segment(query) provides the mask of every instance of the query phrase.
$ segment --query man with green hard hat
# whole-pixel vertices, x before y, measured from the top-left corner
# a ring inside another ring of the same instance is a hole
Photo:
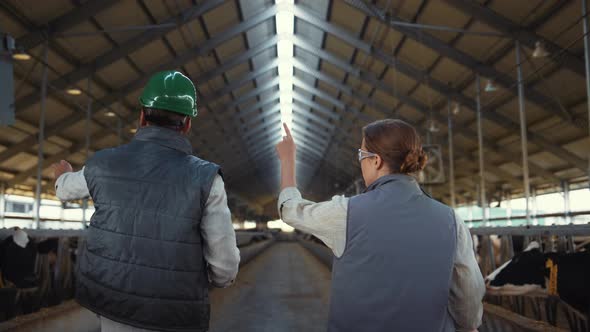
[[[195,87],[188,77],[177,71],[164,71],[151,76],[139,99],[142,108],[139,117],[139,129],[130,143],[96,152],[79,172],[73,172],[70,164],[63,160],[54,166],[56,181],[56,194],[63,201],[91,197],[94,202],[95,210],[86,233],[86,239],[79,250],[76,284],[76,301],[101,317],[101,331],[208,331],[210,309],[208,291],[209,286],[226,287],[232,284],[236,276],[240,258],[219,166],[192,155],[191,144],[186,136],[191,127],[191,118],[197,115]]]

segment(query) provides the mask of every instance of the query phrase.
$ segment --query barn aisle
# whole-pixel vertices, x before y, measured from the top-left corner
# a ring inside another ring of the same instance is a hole
[[[330,273],[328,268],[297,243],[291,242],[279,242],[258,256],[240,271],[237,281],[231,288],[214,290],[210,293],[212,314],[211,332],[240,331],[274,332],[291,331],[325,331],[329,305]]]

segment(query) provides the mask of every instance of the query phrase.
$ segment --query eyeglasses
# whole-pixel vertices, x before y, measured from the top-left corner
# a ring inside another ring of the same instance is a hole
[[[358,149],[358,160],[360,163],[363,159],[377,156],[377,154],[360,149]]]

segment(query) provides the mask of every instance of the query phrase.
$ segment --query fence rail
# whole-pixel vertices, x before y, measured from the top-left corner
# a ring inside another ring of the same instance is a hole
[[[505,235],[528,236],[590,236],[590,224],[585,224],[583,225],[565,225],[543,226],[513,226],[491,227],[481,227],[471,228],[470,231],[473,235]]]
[[[538,219],[555,217],[559,217],[564,218],[582,216],[586,215],[590,217],[590,211],[568,211],[570,212],[565,212],[547,213],[531,215],[530,218],[531,220]],[[500,221],[507,221],[522,220],[526,219],[526,215],[511,215],[513,216],[497,217],[490,217],[485,220],[481,219],[468,219],[464,221],[471,223],[475,223],[487,221],[487,222]]]

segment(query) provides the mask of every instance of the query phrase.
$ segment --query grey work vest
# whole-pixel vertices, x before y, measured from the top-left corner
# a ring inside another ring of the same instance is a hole
[[[214,178],[219,172],[218,166],[191,155],[191,146],[187,138],[169,129],[151,126],[140,129],[133,140],[129,144],[97,152],[86,164],[84,175],[96,209],[91,219],[85,243],[80,252],[77,273],[76,300],[83,306],[98,314],[115,321],[140,328],[167,331],[207,331],[209,322],[209,306],[207,266],[203,254],[200,226],[201,218]]]
[[[378,178],[363,194],[350,198],[348,208],[346,249],[340,258],[335,258],[332,270],[332,289],[330,317],[328,331],[333,332],[349,331],[388,332],[394,331],[401,332],[415,331],[424,332],[454,331],[454,324],[447,310],[456,245],[456,227],[453,210],[424,194],[413,177],[405,175],[393,174]]]

